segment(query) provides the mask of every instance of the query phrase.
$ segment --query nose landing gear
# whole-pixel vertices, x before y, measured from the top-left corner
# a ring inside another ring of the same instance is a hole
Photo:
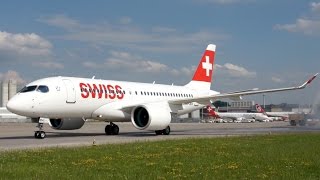
[[[37,131],[35,131],[34,136],[36,139],[44,139],[46,136],[46,134],[43,130],[43,123],[39,117],[38,119],[38,123],[36,127],[40,129]]]

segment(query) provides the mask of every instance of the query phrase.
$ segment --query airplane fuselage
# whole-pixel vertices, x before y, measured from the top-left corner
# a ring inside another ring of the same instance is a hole
[[[10,100],[11,105],[14,104],[15,108],[14,113],[35,118],[39,117],[48,118],[53,118],[57,119],[63,117],[73,118],[76,117],[82,117],[86,119],[90,118],[94,119],[107,120],[111,118],[110,120],[123,121],[130,121],[130,113],[112,117],[112,112],[110,112],[110,117],[106,116],[99,116],[100,114],[95,113],[100,107],[107,106],[112,106],[113,109],[117,106],[135,104],[140,104],[179,99],[185,99],[192,98],[203,95],[209,95],[208,92],[196,91],[183,86],[166,85],[119,81],[91,79],[70,77],[53,77],[49,78],[41,79],[28,84],[26,87],[35,87],[34,90],[24,92],[21,91]],[[186,104],[179,108],[178,115],[187,113],[202,108],[197,104],[189,103],[191,104]],[[21,98],[25,103],[23,104],[15,104],[15,98],[21,102]],[[47,91],[43,91],[39,90],[40,85],[42,87],[47,87]],[[219,93],[210,90],[210,94]],[[121,107],[116,107],[117,110],[123,108]]]
[[[245,119],[249,119],[262,120],[260,121],[268,119],[268,116],[265,115],[261,113],[228,113],[221,112],[217,113],[218,116],[222,118],[227,118],[240,120]]]

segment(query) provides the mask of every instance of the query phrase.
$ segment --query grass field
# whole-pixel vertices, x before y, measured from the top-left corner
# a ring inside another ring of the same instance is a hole
[[[224,179],[320,179],[320,133],[311,133],[309,134],[269,135],[262,136],[197,139],[176,140],[153,142],[142,142],[129,144],[105,145],[76,148],[54,148],[30,150],[24,150],[9,152],[1,152],[0,157],[0,179],[112,179]]]

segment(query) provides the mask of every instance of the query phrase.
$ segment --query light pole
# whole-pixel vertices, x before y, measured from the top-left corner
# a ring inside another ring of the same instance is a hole
[[[265,94],[263,94],[263,107],[265,110]]]

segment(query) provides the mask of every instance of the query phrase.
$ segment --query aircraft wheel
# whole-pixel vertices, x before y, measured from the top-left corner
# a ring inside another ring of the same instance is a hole
[[[112,133],[112,135],[118,135],[119,133],[119,127],[117,125],[113,124],[111,127]]]
[[[170,126],[166,126],[168,127],[163,130],[161,131],[163,131],[163,135],[169,135],[170,133]]]
[[[111,123],[111,124],[106,126],[105,129],[105,133],[108,135],[118,135],[119,133],[119,127],[115,124]]]
[[[157,130],[155,131],[156,135],[162,135],[163,134],[163,130]]]
[[[105,128],[105,131],[106,135],[111,135],[112,133],[111,129],[111,125],[107,125]]]
[[[34,134],[34,137],[37,138],[38,138],[38,134],[37,130]]]
[[[35,138],[40,139],[44,139],[46,137],[46,133],[43,131],[35,131],[34,136]]]
[[[41,131],[39,137],[39,138],[44,139],[46,137],[46,133],[43,131]]]

